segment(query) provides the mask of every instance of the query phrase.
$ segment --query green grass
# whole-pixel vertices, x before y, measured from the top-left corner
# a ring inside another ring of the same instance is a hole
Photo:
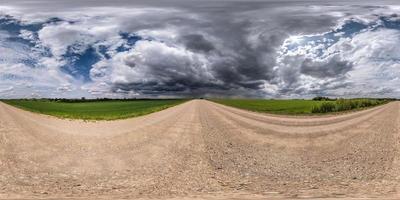
[[[365,108],[382,104],[389,101],[384,101],[369,99],[364,101],[373,101],[374,103],[370,105],[364,106],[353,106],[348,109],[335,109],[343,107],[343,100],[322,101],[306,100],[276,100],[254,99],[212,99],[214,102],[234,107],[248,110],[252,111],[269,113],[273,114],[296,115],[301,115],[318,114],[332,112],[339,112],[351,110],[357,110]],[[330,106],[334,108],[327,111],[319,108],[323,108],[327,107],[327,103]],[[353,99],[355,100],[345,100],[346,104],[349,102],[360,102],[361,100]]]
[[[319,106],[323,101],[301,100],[275,100],[253,99],[212,99],[212,101],[229,106],[235,107],[248,110],[259,112],[263,112],[275,114],[285,114],[290,115],[307,114],[311,114],[311,111],[314,106]]]
[[[102,101],[80,102],[60,102],[45,100],[4,100],[3,102],[25,110],[54,116],[64,118],[91,120],[110,120],[121,119],[139,116],[162,110],[184,102],[187,100],[130,100],[124,101],[120,100]]]
[[[353,110],[357,110],[361,109],[375,106],[383,104],[389,102],[389,100],[383,99],[338,99],[335,101],[327,101],[320,105],[312,108],[312,113],[320,113],[337,112]]]

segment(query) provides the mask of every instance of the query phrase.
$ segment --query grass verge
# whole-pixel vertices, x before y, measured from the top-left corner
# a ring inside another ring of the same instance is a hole
[[[328,113],[360,109],[373,106],[380,105],[387,102],[389,100],[368,99],[352,99],[324,100],[320,101],[314,100],[276,100],[254,99],[211,99],[211,101],[225,105],[248,110],[258,112],[262,112],[274,114],[293,115],[306,115]]]
[[[225,105],[239,108],[258,112],[262,112],[276,114],[294,115],[305,114],[311,114],[311,111],[314,106],[318,106],[324,103],[320,101],[304,100],[276,100],[254,99],[211,99],[211,101]]]
[[[177,105],[186,101],[181,99],[176,99],[172,100],[120,100],[98,101],[76,102],[62,102],[47,100],[2,100],[7,104],[26,110],[38,113],[50,115],[62,118],[90,120],[112,120],[129,118],[144,115],[155,112]]]
[[[331,101],[326,101],[319,105],[314,106],[311,111],[313,113],[322,113],[337,112],[353,110],[357,110],[361,109],[375,106],[383,104],[389,102],[388,100],[380,99],[337,99],[339,100]]]

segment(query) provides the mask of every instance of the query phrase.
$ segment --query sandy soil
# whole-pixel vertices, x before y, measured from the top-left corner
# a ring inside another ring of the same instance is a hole
[[[220,105],[203,100],[194,100],[166,110],[141,117],[126,120],[102,122],[91,122],[64,120],[28,112],[0,103],[0,199],[30,199],[35,198],[62,199],[86,198],[93,199],[155,198],[166,199],[251,199],[314,198],[353,198],[373,197],[399,199],[400,167],[400,103],[396,102],[363,111],[334,116],[312,117],[291,117],[268,115],[245,111]]]

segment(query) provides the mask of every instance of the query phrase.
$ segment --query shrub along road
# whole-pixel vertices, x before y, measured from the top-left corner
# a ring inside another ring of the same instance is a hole
[[[88,122],[72,120],[63,120],[18,109],[0,102],[0,198],[82,198],[103,199],[148,197],[165,199],[169,197],[206,199],[252,199],[290,197],[399,197],[400,165],[399,127],[400,123],[400,102],[393,102],[366,110],[333,116],[307,117],[289,117],[266,115],[242,110],[203,100],[194,100],[159,112],[136,118],[116,121]]]

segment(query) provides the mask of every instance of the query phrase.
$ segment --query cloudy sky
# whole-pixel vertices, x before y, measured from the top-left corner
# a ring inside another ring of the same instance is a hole
[[[400,4],[395,1],[347,1],[332,3],[328,1],[246,1],[234,0],[216,1],[170,0],[158,1],[50,0],[8,1],[0,0],[0,98],[43,97],[109,97],[113,98],[126,97],[223,97],[286,98],[308,98],[321,95],[336,97],[400,97]]]

